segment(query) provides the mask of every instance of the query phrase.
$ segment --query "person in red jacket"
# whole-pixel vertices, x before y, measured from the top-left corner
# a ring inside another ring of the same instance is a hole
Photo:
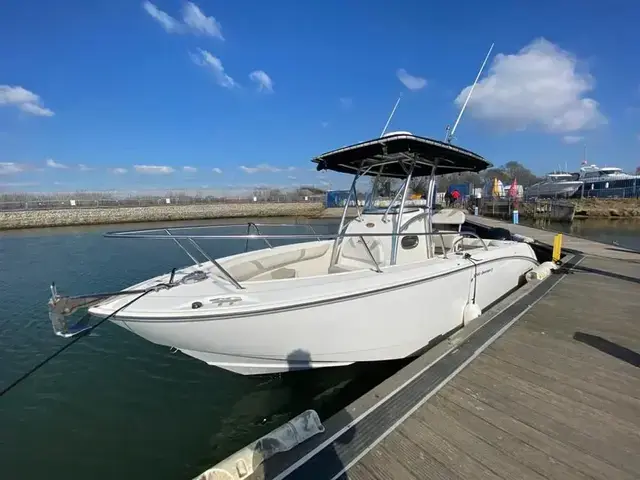
[[[457,204],[461,196],[460,192],[457,190],[453,190],[452,194],[451,194],[454,206],[456,204]]]

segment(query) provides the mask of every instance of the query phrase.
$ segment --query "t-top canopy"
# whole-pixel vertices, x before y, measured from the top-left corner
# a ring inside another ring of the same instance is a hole
[[[317,163],[317,170],[331,170],[343,173],[374,175],[401,178],[407,177],[412,163],[415,162],[413,176],[429,176],[435,165],[437,174],[464,172],[478,172],[493,166],[482,157],[474,153],[447,143],[414,135],[407,132],[397,132],[372,140],[341,148],[321,155],[312,160]]]

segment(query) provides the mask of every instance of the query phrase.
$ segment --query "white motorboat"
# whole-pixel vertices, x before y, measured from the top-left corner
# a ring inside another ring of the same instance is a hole
[[[245,375],[272,373],[411,357],[454,331],[520,285],[525,274],[538,264],[532,248],[526,243],[484,239],[461,229],[466,217],[461,210],[434,211],[432,203],[436,173],[477,172],[491,166],[483,157],[451,144],[400,132],[319,155],[315,160],[318,170],[330,170],[355,176],[337,234],[263,235],[257,225],[248,235],[225,235],[205,233],[214,227],[198,227],[204,234],[184,234],[186,227],[110,233],[111,238],[164,239],[178,243],[194,260],[194,265],[141,282],[121,292],[71,297],[60,296],[53,284],[50,304],[50,318],[57,335],[72,336],[91,328],[86,319],[72,324],[70,314],[81,308],[87,308],[91,318],[106,319],[154,343],[174,348],[205,363]],[[201,246],[203,241],[225,238],[265,240],[265,248],[213,260]],[[354,219],[346,221],[347,207],[355,197],[357,181],[372,177],[372,194]],[[376,207],[377,187],[388,177],[403,179],[402,186],[388,208]],[[411,179],[420,176],[429,176],[429,190],[424,205],[408,205]],[[300,242],[272,248],[270,240],[294,238]],[[200,263],[189,249],[204,257]]]

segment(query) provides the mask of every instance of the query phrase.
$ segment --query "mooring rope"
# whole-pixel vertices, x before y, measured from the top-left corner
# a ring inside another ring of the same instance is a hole
[[[45,365],[62,353],[67,349],[118,313],[138,300],[149,293],[158,289],[158,285],[155,285],[140,294],[130,301],[99,321],[95,324],[79,334],[66,344],[44,359],[3,389],[0,393],[0,397],[4,395],[33,374]]]

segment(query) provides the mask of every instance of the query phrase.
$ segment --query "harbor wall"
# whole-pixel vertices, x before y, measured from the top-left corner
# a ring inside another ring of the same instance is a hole
[[[543,219],[562,222],[570,222],[575,218],[640,218],[640,199],[616,199],[586,198],[585,199],[553,200],[520,201],[518,207],[520,217],[530,219]],[[491,199],[485,200],[481,203],[480,213],[485,216],[510,220],[512,211],[512,203],[508,200],[501,199],[495,200]]]
[[[0,212],[0,230],[65,226],[99,225],[104,224],[197,220],[210,219],[251,217],[255,218],[266,217],[319,217],[325,212],[324,204],[320,203],[309,203],[254,203],[232,204],[178,205],[165,205],[138,207],[86,208],[51,210],[37,210]]]
[[[572,201],[575,207],[575,217],[580,218],[619,218],[640,217],[640,199],[622,199],[624,198],[616,199],[587,198],[583,199],[577,199]]]

